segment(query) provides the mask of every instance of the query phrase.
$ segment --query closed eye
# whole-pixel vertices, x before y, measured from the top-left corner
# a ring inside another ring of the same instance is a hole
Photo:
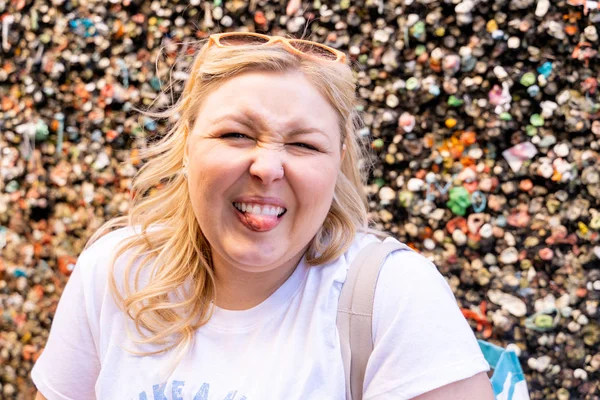
[[[311,145],[305,143],[299,142],[295,142],[297,143],[291,143],[291,145],[296,146],[301,148],[305,148],[311,150],[317,151],[319,150],[315,147]]]
[[[245,138],[250,139],[250,137],[244,134],[237,132],[230,132],[219,136],[219,137],[224,139],[228,138],[237,139],[243,139]]]

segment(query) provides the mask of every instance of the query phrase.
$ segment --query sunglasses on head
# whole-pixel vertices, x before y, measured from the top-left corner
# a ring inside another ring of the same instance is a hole
[[[262,34],[249,32],[229,32],[228,33],[212,34],[209,38],[208,46],[215,45],[218,47],[243,46],[256,46],[271,45],[277,43],[284,43],[293,53],[325,60],[346,63],[346,54],[334,48],[312,41],[297,39],[289,39],[278,36],[270,36]]]

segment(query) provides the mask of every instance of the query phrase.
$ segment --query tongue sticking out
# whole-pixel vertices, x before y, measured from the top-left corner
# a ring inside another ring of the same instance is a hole
[[[263,232],[268,231],[274,228],[279,224],[280,220],[277,216],[264,215],[260,214],[246,213],[241,214],[241,221],[245,226],[254,231]]]

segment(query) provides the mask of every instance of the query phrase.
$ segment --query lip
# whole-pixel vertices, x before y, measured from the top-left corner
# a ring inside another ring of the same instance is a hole
[[[240,221],[245,227],[252,231],[257,232],[266,232],[271,231],[279,225],[288,209],[283,208],[285,211],[279,216],[270,216],[250,217],[249,214],[241,212],[239,209],[232,204],[232,208]],[[261,203],[254,201],[254,204],[273,206],[274,204],[269,202]]]
[[[251,203],[255,204],[264,205],[275,206],[283,208],[287,210],[286,205],[284,201],[278,198],[274,197],[248,196],[241,196],[234,199],[232,203]]]

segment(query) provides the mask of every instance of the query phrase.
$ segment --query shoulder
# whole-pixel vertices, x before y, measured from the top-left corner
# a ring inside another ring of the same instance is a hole
[[[391,236],[387,237],[382,243],[396,243],[404,246],[388,255],[380,269],[375,289],[373,309],[373,339],[375,340],[390,329],[395,330],[400,329],[406,331],[414,330],[420,324],[427,324],[436,320],[436,316],[443,314],[443,320],[452,315],[452,321],[461,324],[463,319],[458,308],[455,297],[446,279],[438,270],[437,266],[418,252],[411,249]],[[358,238],[348,263],[350,265],[360,251],[370,244],[382,241],[371,234],[362,238]]]
[[[397,310],[398,305],[408,301],[415,296],[424,296],[428,293],[443,294],[447,297],[454,298],[451,290],[435,265],[425,257],[392,237],[388,237],[383,240],[373,234],[359,233],[350,247],[334,264],[337,271],[336,281],[343,285],[347,276],[347,272],[361,251],[374,243],[396,243],[403,247],[387,256],[379,272],[375,294],[374,315],[385,313],[389,306],[389,311]]]
[[[98,268],[104,269],[112,260],[115,254],[126,241],[140,234],[142,230],[138,227],[123,227],[107,233],[97,239],[86,247],[79,255],[76,268],[80,268],[83,277],[94,272],[98,272]]]
[[[78,299],[82,301],[92,332],[96,335],[102,330],[109,330],[108,326],[100,323],[101,317],[118,313],[119,307],[110,288],[110,278],[114,276],[114,283],[120,293],[125,286],[126,282],[129,286],[134,281],[141,259],[134,248],[127,249],[116,257],[122,246],[130,240],[142,234],[141,227],[133,227],[132,226],[117,229],[103,235],[87,246],[78,257],[75,269],[67,284],[78,288]],[[147,274],[143,272],[140,276],[141,283],[147,281]],[[125,272],[130,262],[132,266],[126,278]]]
[[[381,243],[382,241],[380,238],[373,234],[364,232],[358,232],[355,237],[352,243],[345,252],[338,260],[343,262],[348,268],[358,255],[360,251],[369,245],[373,243]],[[385,240],[392,239],[389,238]]]
[[[411,316],[417,317],[422,314],[429,313],[434,314],[441,305],[456,308],[456,301],[453,293],[445,278],[438,270],[435,264],[416,251],[407,249],[393,252],[386,259],[380,271],[375,292],[374,313],[374,319],[378,319],[382,322],[393,323],[392,320],[401,316],[404,322]],[[383,242],[392,242],[397,240],[389,238]]]
[[[382,284],[388,283],[396,286],[401,285],[410,286],[423,280],[428,280],[435,276],[439,278],[442,277],[433,263],[416,251],[409,248],[403,243],[392,237],[388,237],[383,240],[372,234],[359,233],[356,237],[353,243],[342,257],[348,268],[356,258],[361,250],[374,243],[395,243],[405,247],[391,253],[386,259],[380,271],[378,287]]]
[[[410,249],[402,249],[394,252],[387,257],[380,271],[376,295],[391,295],[394,293],[399,297],[403,293],[408,294],[428,289],[435,290],[450,290],[447,294],[453,295],[445,279],[438,270],[436,265],[418,252]],[[392,242],[400,243],[396,239],[388,238],[383,243]]]
[[[93,261],[94,264],[104,263],[109,262],[116,253],[121,249],[122,245],[126,244],[129,240],[137,237],[141,237],[143,233],[141,226],[127,226],[109,232],[103,235],[87,246],[80,255],[78,261],[81,260],[88,262]],[[162,229],[161,226],[156,225],[148,228],[146,232],[155,232],[158,230]]]

